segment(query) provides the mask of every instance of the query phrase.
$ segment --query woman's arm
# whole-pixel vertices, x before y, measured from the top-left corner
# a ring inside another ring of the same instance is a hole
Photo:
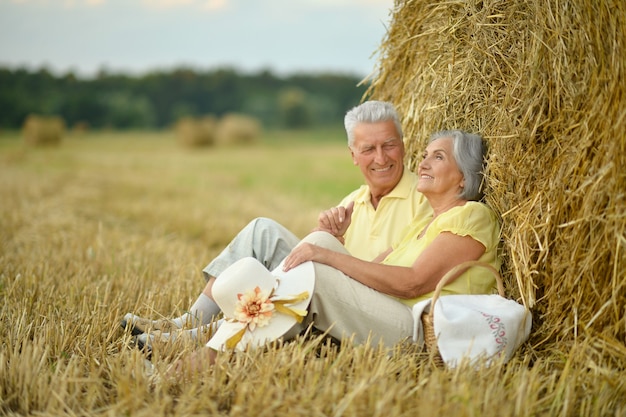
[[[378,291],[400,298],[414,298],[434,290],[438,281],[442,278],[445,273],[455,266],[465,261],[478,260],[485,251],[485,247],[479,242],[468,236],[461,236],[448,232],[443,232],[420,254],[411,267],[394,266],[364,261],[349,255],[340,253],[307,243],[299,244],[285,259],[284,268],[288,270],[306,261],[313,261],[325,264],[333,267],[356,280]]]

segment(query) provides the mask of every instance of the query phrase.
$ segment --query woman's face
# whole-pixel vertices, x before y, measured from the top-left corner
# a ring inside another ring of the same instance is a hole
[[[453,145],[452,138],[447,137],[437,139],[429,144],[424,153],[423,158],[418,167],[418,173],[419,179],[417,189],[429,198],[438,196],[445,197],[455,197],[461,192],[464,185],[464,177],[459,169],[453,154]]]

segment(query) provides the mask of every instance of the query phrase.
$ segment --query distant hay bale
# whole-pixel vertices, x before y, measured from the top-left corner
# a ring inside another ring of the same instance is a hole
[[[260,122],[256,118],[240,114],[231,113],[223,116],[219,122],[217,129],[216,139],[219,145],[231,145],[248,144],[253,143],[259,140],[262,131]]]
[[[372,98],[393,101],[403,116],[408,153],[407,162],[414,169],[428,134],[441,129],[459,128],[480,133],[490,142],[488,202],[502,218],[505,260],[504,273],[509,293],[534,309],[535,322],[532,339],[534,348],[567,350],[573,340],[592,337],[597,349],[611,358],[626,357],[626,143],[626,3],[622,0],[535,0],[523,1],[481,0],[443,1],[421,0],[406,1],[396,0],[389,29],[379,49],[381,58],[368,93]]]
[[[90,131],[91,127],[88,121],[80,121],[78,122],[77,122],[73,125],[71,130],[74,135],[81,136],[86,134]]]
[[[22,134],[25,144],[32,146],[46,146],[59,145],[61,142],[65,134],[65,123],[63,119],[59,117],[49,116],[29,115],[25,121],[22,130]]]
[[[207,116],[200,118],[196,118],[188,117],[182,118],[177,122],[175,130],[177,138],[180,144],[187,147],[198,147],[214,145],[215,141],[217,121],[214,116]]]

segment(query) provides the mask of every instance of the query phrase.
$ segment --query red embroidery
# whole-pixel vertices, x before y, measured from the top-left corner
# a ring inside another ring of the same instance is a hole
[[[480,313],[485,317],[490,329],[492,329],[492,333],[495,341],[497,345],[497,350],[495,354],[500,354],[505,348],[508,342],[505,326],[499,317],[494,316],[483,312]]]

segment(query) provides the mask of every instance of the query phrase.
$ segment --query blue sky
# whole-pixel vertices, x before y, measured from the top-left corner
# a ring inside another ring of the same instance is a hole
[[[169,69],[182,66],[205,69],[229,66],[247,72],[268,68],[279,74],[330,71],[366,76],[374,70],[377,59],[375,52],[383,38],[389,23],[392,0],[0,0],[0,67],[24,66],[34,69],[44,66],[59,74],[71,70],[80,75],[89,76],[104,68],[110,71],[136,74],[155,69]]]

